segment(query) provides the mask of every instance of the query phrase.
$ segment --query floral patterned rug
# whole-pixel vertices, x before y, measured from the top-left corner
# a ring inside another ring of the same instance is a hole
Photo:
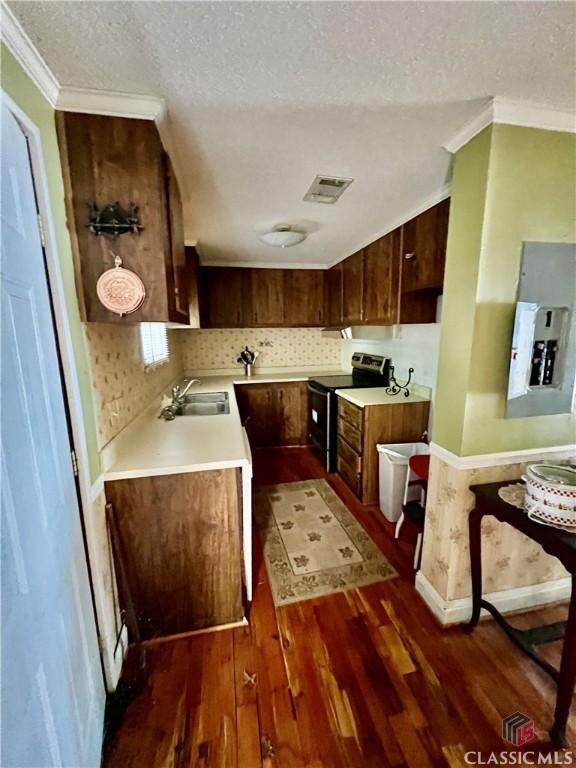
[[[352,514],[324,479],[264,487],[256,490],[254,505],[255,522],[263,541],[264,555],[273,594],[275,605],[282,605],[346,590],[387,579],[398,575]]]

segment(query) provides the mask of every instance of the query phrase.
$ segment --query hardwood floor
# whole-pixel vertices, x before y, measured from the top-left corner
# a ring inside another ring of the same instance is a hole
[[[548,751],[545,741],[552,720],[555,687],[548,677],[513,647],[492,621],[485,622],[470,636],[459,627],[441,630],[413,587],[412,561],[415,533],[404,526],[401,543],[393,540],[392,525],[385,522],[376,507],[361,507],[337,475],[327,478],[398,571],[400,577],[356,590],[274,608],[258,540],[255,544],[257,581],[249,626],[159,644],[148,649],[149,683],[131,702],[105,756],[104,768],[180,768],[217,766],[221,768],[424,768],[428,766],[464,766],[464,753],[508,749],[500,737],[501,719],[518,710],[534,719],[541,751]],[[306,448],[255,451],[255,484],[269,484],[326,476],[321,466]],[[565,618],[566,609],[562,606],[517,616],[517,623],[525,626]],[[567,735],[576,745],[574,717]],[[549,656],[558,662],[558,648],[551,646]]]

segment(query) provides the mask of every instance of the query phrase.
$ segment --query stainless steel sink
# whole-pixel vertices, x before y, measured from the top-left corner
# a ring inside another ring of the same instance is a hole
[[[184,402],[180,405],[176,411],[176,415],[189,416],[205,416],[225,414],[230,413],[230,408],[228,394],[227,392],[212,392],[208,393],[193,393],[185,395]]]

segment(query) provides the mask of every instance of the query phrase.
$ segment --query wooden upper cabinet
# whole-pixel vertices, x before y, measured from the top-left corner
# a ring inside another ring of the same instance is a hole
[[[72,243],[80,308],[82,319],[89,322],[134,322],[149,321],[190,323],[186,312],[187,298],[184,294],[184,243],[181,202],[176,179],[170,168],[155,125],[153,121],[83,114],[57,112],[56,117],[65,188],[68,222]],[[122,259],[123,266],[139,275],[145,286],[146,298],[138,310],[123,317],[107,310],[98,299],[96,289],[97,280],[105,270],[113,267],[116,254]],[[138,234],[124,234],[114,237],[93,234],[88,227],[91,204],[100,208],[116,202],[127,208],[132,203],[137,206],[141,229]]]
[[[244,325],[248,327],[253,326],[279,327],[284,325],[285,314],[283,270],[277,269],[256,269],[249,270],[250,276],[250,309],[249,316],[245,318]]]
[[[188,299],[188,312],[191,326],[195,328],[200,328],[200,299],[199,292],[200,288],[199,265],[199,256],[194,246],[185,246],[184,288]]]
[[[327,327],[338,327],[342,325],[342,264],[339,263],[324,272],[324,279],[325,283],[324,292],[324,322]]]
[[[324,272],[320,270],[309,270],[296,269],[284,271],[284,325],[291,326],[320,326],[324,324]]]
[[[200,272],[200,318],[202,327],[223,328],[245,327],[247,323],[245,318],[244,305],[246,291],[251,289],[246,274],[251,271],[239,268],[201,267]]]
[[[403,225],[402,269],[401,284],[402,292],[425,290],[442,291],[445,259],[449,208],[450,202],[448,198]]]
[[[188,285],[186,271],[186,261],[182,202],[178,184],[172,165],[167,155],[164,155],[166,185],[167,219],[169,226],[170,249],[171,257],[167,265],[166,274],[169,298],[173,303],[173,311],[181,316],[186,324],[189,320],[189,298],[187,292]]]
[[[399,290],[401,235],[401,229],[399,228],[372,243],[364,249],[364,285],[363,308],[363,322],[367,324],[393,324],[398,322]]]
[[[361,323],[363,319],[364,287],[364,252],[361,250],[350,256],[342,262],[343,304],[343,323],[349,324],[357,324]]]

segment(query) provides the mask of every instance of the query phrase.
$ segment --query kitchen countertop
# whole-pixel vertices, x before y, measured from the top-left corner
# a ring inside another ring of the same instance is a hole
[[[337,390],[337,395],[346,400],[361,408],[372,405],[401,404],[424,402],[430,401],[430,390],[426,387],[422,387],[415,385],[410,387],[410,393],[409,397],[405,397],[403,393],[392,395],[386,394],[386,387],[368,388],[344,389]]]
[[[168,422],[158,418],[162,398],[158,397],[149,407],[106,446],[102,453],[104,481],[236,467],[251,467],[251,454],[245,431],[242,427],[234,390],[234,384],[248,385],[252,383],[277,383],[285,381],[304,381],[315,375],[341,375],[341,370],[300,370],[259,373],[247,378],[241,373],[211,376],[188,372],[180,378],[196,377],[201,379],[201,383],[191,386],[190,393],[224,391],[228,393],[231,413],[211,416],[180,416]]]

